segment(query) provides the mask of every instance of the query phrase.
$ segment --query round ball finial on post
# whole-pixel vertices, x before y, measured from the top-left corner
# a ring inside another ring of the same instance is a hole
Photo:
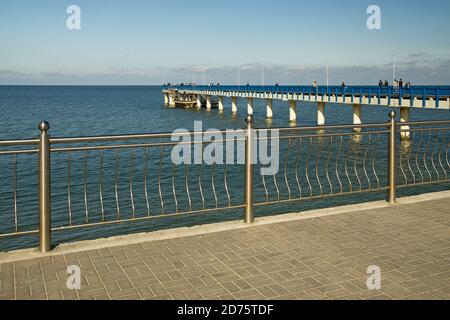
[[[47,121],[43,121],[39,123],[38,128],[41,132],[48,131],[50,127],[49,123]]]
[[[249,114],[246,117],[245,122],[246,120],[247,125],[248,125],[252,126],[254,121],[254,119],[253,115]]]
[[[392,110],[392,111],[389,112],[389,117],[390,119],[394,119],[396,116],[396,112]]]

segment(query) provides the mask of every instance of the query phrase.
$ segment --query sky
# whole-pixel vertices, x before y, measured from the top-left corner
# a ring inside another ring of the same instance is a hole
[[[348,85],[376,84],[380,79],[392,81],[394,60],[396,77],[418,84],[450,84],[450,0],[317,0],[313,1],[295,0],[129,0],[125,1],[67,0],[0,0],[0,84],[83,84],[151,85],[166,82],[177,83],[184,82],[234,84],[239,83],[262,84],[309,84],[314,80],[324,85],[327,80],[327,64],[329,84],[340,84],[344,79]],[[65,23],[70,15],[66,11],[71,4],[80,7],[81,30],[69,30]],[[381,11],[381,30],[370,30],[367,26],[369,5],[378,5]]]

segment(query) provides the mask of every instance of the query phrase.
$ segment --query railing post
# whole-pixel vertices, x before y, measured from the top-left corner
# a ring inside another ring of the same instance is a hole
[[[435,103],[436,104],[435,107],[438,108],[439,108],[440,97],[439,92],[439,88],[436,88],[435,95],[436,100]]]
[[[388,202],[392,204],[396,203],[396,132],[397,134],[396,125],[396,112],[394,111],[389,112],[390,122],[389,124],[390,128],[389,130],[388,157]]]
[[[46,121],[40,123],[38,127],[40,131],[39,138],[39,248],[40,252],[45,253],[51,251],[51,207],[50,184],[50,147],[48,131],[50,126]]]
[[[401,87],[399,87],[399,106],[402,106],[403,94],[403,88]]]
[[[246,129],[245,152],[245,199],[244,218],[244,222],[249,224],[254,222],[254,196],[253,173],[253,135],[253,123],[254,119],[252,115],[247,115],[246,120],[247,127]]]

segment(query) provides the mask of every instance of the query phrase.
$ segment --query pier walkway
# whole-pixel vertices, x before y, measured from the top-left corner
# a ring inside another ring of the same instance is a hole
[[[396,205],[389,205],[384,202],[345,207],[345,212],[337,214],[336,209],[315,213],[308,213],[258,219],[254,225],[247,226],[240,222],[233,222],[237,227],[223,231],[134,243],[118,246],[111,240],[106,247],[69,253],[60,248],[43,257],[5,262],[15,258],[10,254],[0,254],[0,299],[428,299],[450,299],[450,196],[423,202],[426,196],[419,196],[422,202],[404,198]],[[66,289],[68,265],[77,265],[81,268],[82,278],[81,289],[74,291]],[[381,290],[367,290],[367,268],[375,264],[381,268]]]

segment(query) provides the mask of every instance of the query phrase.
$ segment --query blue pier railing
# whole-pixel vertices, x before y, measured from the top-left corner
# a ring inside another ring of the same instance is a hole
[[[445,101],[450,98],[450,86],[423,86],[399,87],[387,86],[389,87],[367,86],[317,86],[319,87],[307,86],[277,85],[267,86],[239,85],[209,85],[205,86],[201,85],[172,85],[170,86],[164,85],[163,89],[193,90],[200,91],[221,91],[227,93],[231,92],[244,93],[294,94],[301,94],[309,96],[329,96],[334,96],[349,97],[352,103],[361,103],[364,96],[371,104],[374,98],[378,104],[381,104],[381,99],[387,99],[389,105],[392,99],[398,99],[401,106],[403,99],[409,99],[412,107],[415,99],[421,100],[423,107],[426,107],[427,101],[432,100],[436,103],[437,108],[439,105],[439,101]]]

